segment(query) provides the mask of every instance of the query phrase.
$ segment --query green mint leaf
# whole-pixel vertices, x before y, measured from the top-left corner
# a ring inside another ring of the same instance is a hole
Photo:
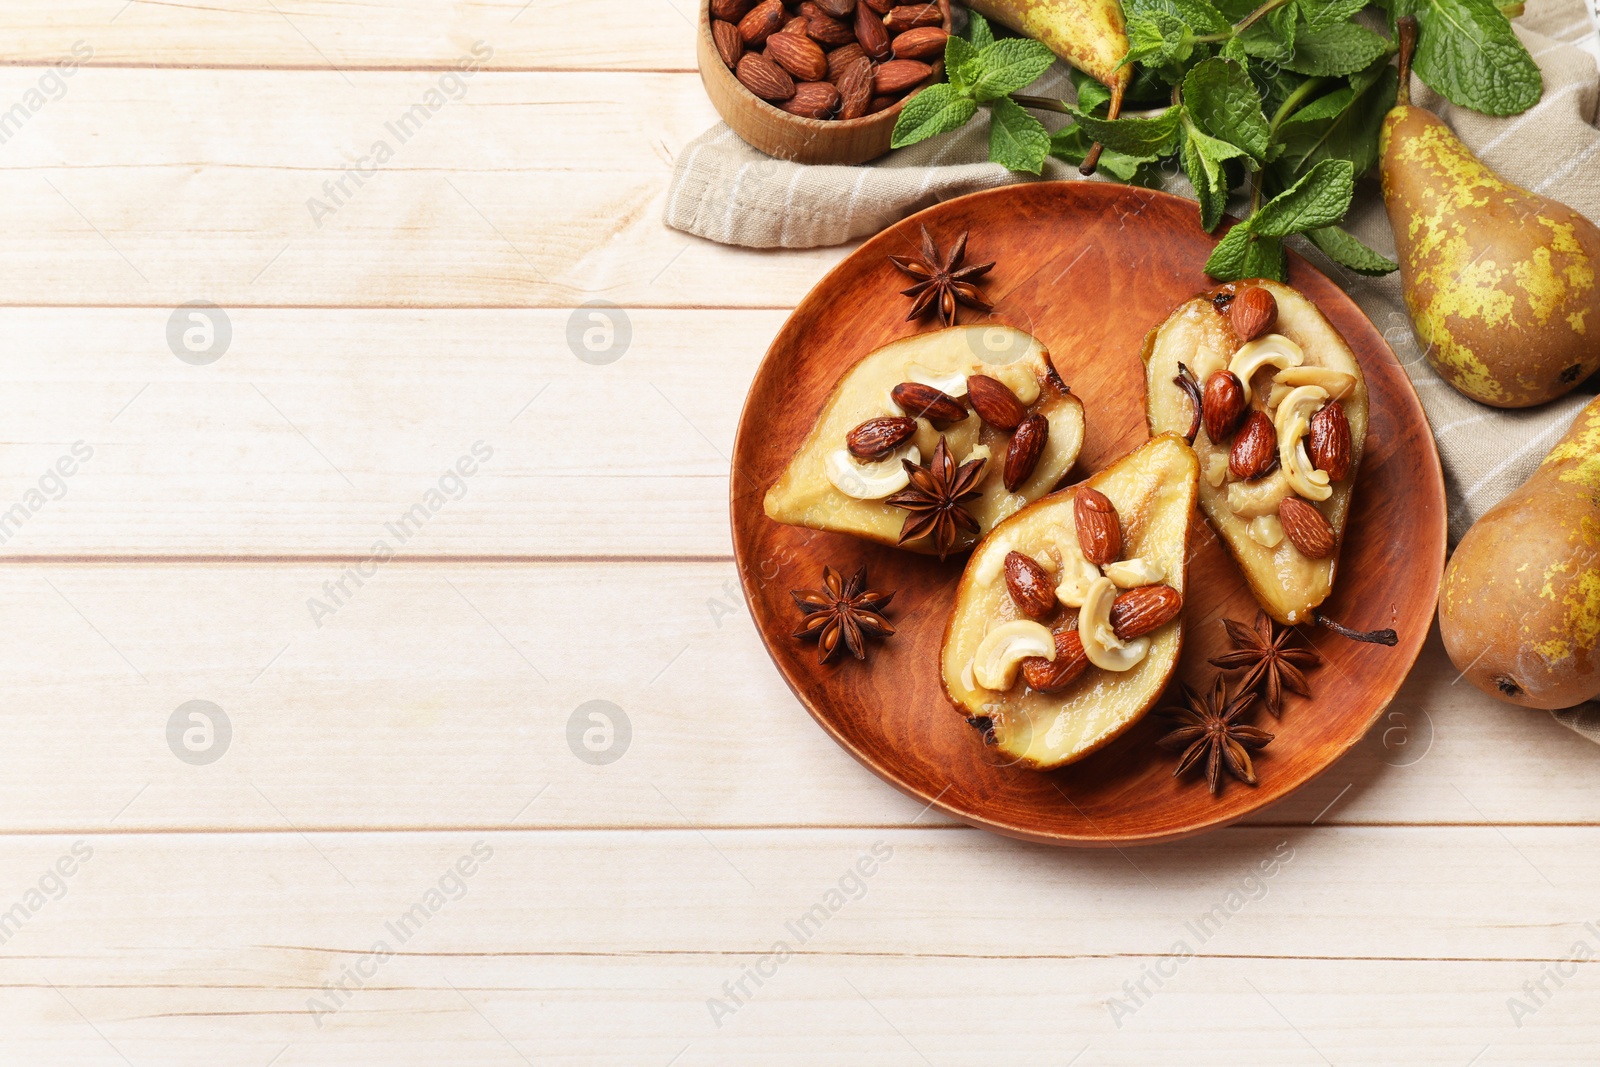
[[[1139,157],[1165,155],[1174,149],[1182,117],[1182,105],[1176,105],[1156,117],[1109,120],[1087,115],[1075,110],[1073,116],[1088,136],[1108,149]]]
[[[1001,97],[993,101],[990,130],[990,159],[1013,171],[1039,174],[1051,147],[1051,137],[1043,125],[1023,108],[1008,97]]]
[[[1399,269],[1399,264],[1376,252],[1348,232],[1336,226],[1328,226],[1307,231],[1305,235],[1317,247],[1332,259],[1356,273],[1368,276],[1381,276]]]
[[[979,50],[966,40],[958,36],[952,35],[947,39],[945,51],[945,67],[950,84],[964,95],[970,95],[973,83],[976,79]]]
[[[896,122],[891,141],[891,148],[904,147],[959,128],[972,118],[977,108],[976,102],[947,83],[929,86],[908,100]]]
[[[1364,79],[1359,75],[1351,79],[1352,84],[1308,105],[1280,126],[1278,135],[1283,147],[1279,161],[1289,175],[1298,174],[1325,160],[1343,160],[1349,162],[1358,176],[1370,170],[1377,162],[1381,129],[1384,117],[1395,102],[1398,80],[1397,70],[1391,65],[1384,65],[1374,82],[1362,90],[1355,88]]]
[[[1353,87],[1346,85],[1301,107],[1281,123],[1279,129],[1280,135],[1286,135],[1300,129],[1324,129],[1327,123],[1343,114],[1355,100],[1357,94]]]
[[[1239,63],[1248,70],[1250,56],[1242,41],[1235,35],[1229,38],[1223,45],[1219,53],[1222,58],[1232,60]]]
[[[1246,222],[1252,232],[1259,235],[1277,237],[1332,225],[1340,221],[1347,211],[1354,192],[1354,173],[1350,162],[1339,160],[1325,160],[1315,165],[1293,185],[1260,207]]]
[[[1265,15],[1236,36],[1239,46],[1250,56],[1274,63],[1282,64],[1293,58],[1298,14],[1296,4],[1289,3]]]
[[[1191,117],[1207,134],[1236,146],[1258,161],[1264,160],[1268,151],[1270,136],[1267,119],[1262,112],[1259,95],[1243,67],[1227,59],[1213,58],[1202,62],[1190,70],[1184,81],[1183,97]]]
[[[1396,15],[1416,14],[1421,24],[1413,68],[1419,79],[1454,103],[1486,114],[1502,116],[1524,112],[1541,98],[1543,85],[1540,70],[1512,30],[1509,21],[1493,0],[1404,0],[1396,5]]]
[[[1263,277],[1281,281],[1286,281],[1286,263],[1280,239],[1251,233],[1249,225],[1242,223],[1231,229],[1214,250],[1204,268],[1207,274],[1220,281],[1234,281],[1256,277]]]
[[[1185,61],[1193,51],[1191,36],[1185,23],[1176,15],[1160,10],[1153,10],[1140,14],[1127,17],[1128,52],[1119,67],[1137,62],[1149,67],[1159,67]]]
[[[969,9],[969,23],[966,38],[972,45],[975,51],[994,43],[995,39],[989,24],[983,15]]]
[[[1309,30],[1316,32],[1335,24],[1347,21],[1367,6],[1370,0],[1299,0],[1300,12]]]
[[[1024,88],[1043,74],[1055,60],[1054,54],[1042,43],[1027,38],[1009,38],[991,43],[980,50],[976,60],[981,70],[973,84],[973,94],[979,102],[987,102]]]
[[[1069,68],[1069,75],[1075,88],[1078,108],[1087,113],[1096,113],[1109,103],[1111,96],[1110,90],[1096,79],[1074,68]]]
[[[1086,157],[1092,143],[1078,124],[1072,124],[1063,128],[1051,137],[1049,154],[1074,165],[1080,165]],[[1099,161],[1099,170],[1123,182],[1133,182],[1140,177],[1141,168],[1159,158],[1155,155],[1143,156],[1133,156],[1103,148]]]
[[[1352,22],[1339,22],[1315,32],[1308,30],[1298,34],[1291,57],[1283,63],[1289,70],[1312,76],[1333,76],[1350,74],[1367,68],[1379,57],[1389,54],[1390,43],[1387,38]]]
[[[1181,150],[1181,163],[1195,191],[1199,204],[1202,227],[1209,233],[1219,224],[1226,205],[1227,193],[1226,183],[1218,180],[1219,168],[1203,156],[1191,138],[1186,137]]]
[[[1203,35],[1226,33],[1229,29],[1232,21],[1222,15],[1210,0],[1127,0],[1124,4],[1125,15],[1142,14],[1154,11],[1161,11],[1178,18],[1186,24],[1194,34]]]

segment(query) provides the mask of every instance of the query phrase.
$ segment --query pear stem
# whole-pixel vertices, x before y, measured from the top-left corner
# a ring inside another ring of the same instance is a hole
[[[1418,20],[1413,16],[1408,15],[1396,20],[1399,40],[1399,81],[1397,97],[1397,105],[1410,106],[1410,78],[1412,62],[1418,35]]]

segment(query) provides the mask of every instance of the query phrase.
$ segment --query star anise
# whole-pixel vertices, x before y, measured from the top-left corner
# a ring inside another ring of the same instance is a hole
[[[972,460],[958,466],[950,454],[946,440],[942,435],[927,466],[901,460],[911,482],[908,487],[886,498],[885,503],[905,509],[909,512],[899,536],[899,543],[930,535],[941,562],[956,545],[962,530],[975,536],[980,532],[980,524],[963,506],[964,502],[980,494],[978,487],[987,461],[983,459]]]
[[[1223,623],[1236,649],[1208,661],[1214,666],[1227,670],[1248,668],[1239,681],[1241,690],[1252,690],[1260,686],[1266,708],[1275,718],[1282,715],[1284,689],[1308,698],[1312,695],[1303,670],[1321,666],[1323,659],[1315,650],[1286,643],[1296,632],[1295,627],[1285,627],[1278,633],[1272,619],[1263,611],[1258,611],[1253,629],[1235,620],[1224,619]]]
[[[917,283],[903,291],[903,295],[916,297],[907,321],[923,315],[930,307],[936,307],[942,323],[947,326],[955,324],[957,303],[982,311],[992,310],[992,306],[972,281],[989,272],[996,263],[961,266],[969,234],[963,233],[946,256],[941,256],[925,224],[922,228],[922,258],[888,256],[891,263],[903,272],[917,279]]]
[[[866,570],[864,565],[847,581],[830,567],[824,566],[822,590],[793,590],[790,595],[806,618],[792,636],[804,639],[815,638],[819,643],[820,661],[825,663],[846,648],[858,660],[866,659],[866,637],[886,638],[896,631],[881,613],[895,595],[892,591],[866,590]]]
[[[1250,754],[1250,749],[1260,749],[1273,740],[1274,735],[1237,720],[1254,705],[1257,694],[1248,690],[1241,691],[1230,702],[1225,681],[1219,674],[1211,699],[1207,700],[1186,684],[1181,685],[1185,706],[1162,707],[1154,713],[1179,724],[1157,743],[1171,751],[1183,750],[1173,777],[1197,765],[1203,755],[1210,792],[1215,796],[1221,790],[1221,771],[1225,767],[1232,776],[1252,786],[1257,784]]]

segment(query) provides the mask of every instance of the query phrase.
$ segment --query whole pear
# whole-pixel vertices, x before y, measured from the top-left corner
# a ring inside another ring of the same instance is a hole
[[[1599,398],[1585,408],[1528,482],[1483,516],[1462,539],[1446,571],[1440,597],[1440,632],[1451,660],[1476,687],[1504,701],[1534,708],[1563,709],[1600,696],[1600,402]]]
[[[1401,71],[1399,103],[1385,117],[1380,141],[1382,186],[1400,261],[1405,300],[1418,336],[1438,373],[1462,394],[1495,407],[1518,408],[1541,404],[1567,393],[1600,367],[1600,228],[1573,209],[1503,180],[1479,160],[1435,114],[1409,103],[1409,64],[1416,37],[1415,19],[1400,19]]]
[[[1132,66],[1120,66],[1130,50],[1121,0],[968,0],[969,8],[1010,29],[1039,40],[1059,57],[1111,89],[1110,118],[1117,116],[1132,73]]]

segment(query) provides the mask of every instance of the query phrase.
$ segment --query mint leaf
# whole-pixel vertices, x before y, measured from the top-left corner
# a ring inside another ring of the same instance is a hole
[[[1347,211],[1354,192],[1354,172],[1350,163],[1339,160],[1324,160],[1313,167],[1292,186],[1261,206],[1246,223],[1254,234],[1278,237],[1332,225],[1341,220]]]
[[[1204,60],[1190,70],[1183,83],[1183,97],[1191,117],[1207,133],[1242,149],[1259,162],[1265,159],[1270,139],[1268,123],[1262,111],[1259,96],[1247,73],[1239,64],[1222,58]]]
[[[1055,60],[1054,54],[1041,42],[1023,38],[1009,38],[986,45],[978,53],[977,62],[981,70],[972,87],[973,94],[979,102],[988,102],[1023,88],[1041,76]]]
[[[995,42],[992,30],[984,16],[975,11],[969,10],[969,23],[966,38],[972,44],[975,52],[982,49]]]
[[[1102,106],[1109,104],[1111,96],[1110,90],[1096,79],[1074,68],[1069,68],[1069,75],[1076,91],[1077,105],[1080,110],[1089,113],[1098,112]]]
[[[1130,15],[1156,11],[1162,11],[1179,18],[1196,34],[1219,34],[1229,31],[1231,21],[1222,15],[1210,0],[1128,0],[1124,5],[1125,13]]]
[[[993,102],[990,132],[990,159],[1013,171],[1039,174],[1051,147],[1051,136],[1040,122],[1008,97],[1001,97]]]
[[[945,51],[945,66],[949,82],[953,86],[963,95],[970,95],[973,82],[976,81],[979,50],[962,37],[952,35],[947,39]]]
[[[1221,241],[1208,259],[1204,269],[1207,274],[1220,281],[1232,281],[1255,277],[1265,277],[1280,281],[1286,280],[1286,262],[1279,238],[1260,236],[1251,232],[1247,222],[1235,226]]]
[[[929,86],[908,100],[896,122],[891,141],[891,148],[904,147],[959,128],[972,118],[977,109],[977,103],[946,82]]]
[[[1344,230],[1336,226],[1328,226],[1307,231],[1305,235],[1317,247],[1332,259],[1356,273],[1371,276],[1381,276],[1399,269],[1399,264],[1381,255]]]
[[[1160,115],[1152,118],[1102,119],[1074,110],[1073,115],[1086,134],[1106,148],[1134,156],[1159,156],[1173,151],[1182,116],[1182,105],[1171,107]]]
[[[1390,46],[1388,39],[1352,22],[1339,22],[1315,32],[1308,30],[1299,34],[1294,44],[1292,56],[1283,63],[1289,70],[1313,76],[1330,76],[1350,74],[1368,67],[1375,59],[1388,53]]]
[[[1337,23],[1345,22],[1366,7],[1370,0],[1299,0],[1300,12],[1308,28],[1314,33]]]
[[[1050,143],[1050,155],[1075,165],[1081,164],[1086,157],[1092,143],[1079,125],[1072,124],[1065,127],[1052,136]],[[1099,170],[1123,182],[1133,182],[1140,177],[1141,168],[1159,158],[1158,156],[1133,156],[1105,148],[1099,158]]]
[[[1289,174],[1297,174],[1324,160],[1332,159],[1349,161],[1356,175],[1363,175],[1377,163],[1382,122],[1395,101],[1399,75],[1392,65],[1384,65],[1375,82],[1362,91],[1355,88],[1364,80],[1361,75],[1351,78],[1351,88],[1341,89],[1308,105],[1280,126],[1278,136],[1284,147],[1279,160]]]
[[[1130,15],[1127,19],[1127,32],[1130,48],[1118,68],[1138,61],[1148,67],[1158,67],[1185,61],[1194,49],[1187,26],[1179,17],[1167,11],[1154,10],[1141,14]]]
[[[1512,31],[1509,21],[1492,0],[1397,0],[1395,15],[1415,14],[1421,24],[1413,68],[1420,79],[1455,104],[1495,116],[1521,113],[1538,101],[1542,93],[1542,77],[1536,64]]]
[[[1214,229],[1220,221],[1226,205],[1227,193],[1226,183],[1218,181],[1218,170],[1201,153],[1191,138],[1186,137],[1182,146],[1180,159],[1186,174],[1195,190],[1200,210],[1202,228],[1209,232]]]

